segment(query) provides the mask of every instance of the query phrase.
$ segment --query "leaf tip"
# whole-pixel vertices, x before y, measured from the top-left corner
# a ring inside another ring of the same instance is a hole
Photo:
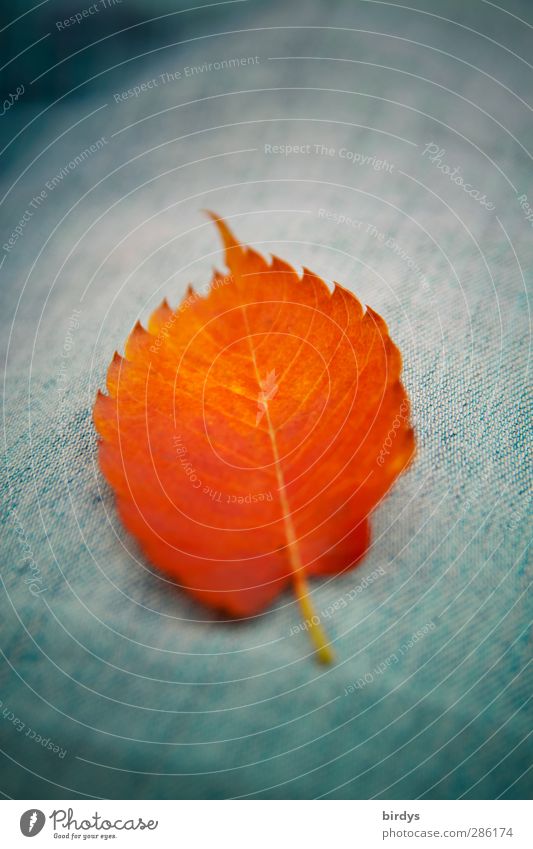
[[[365,304],[365,316],[367,316],[371,319],[382,336],[389,336],[388,326],[386,322],[383,317],[369,306]]]
[[[212,220],[215,224],[221,237],[224,246],[226,263],[230,269],[234,263],[236,255],[240,257],[244,254],[244,249],[242,245],[236,238],[226,223],[224,219],[219,216],[211,210],[203,210]]]
[[[106,412],[108,408],[107,406],[110,400],[109,396],[104,393],[98,388],[96,395],[92,413],[93,423],[98,434],[103,437],[105,421],[106,421]]]

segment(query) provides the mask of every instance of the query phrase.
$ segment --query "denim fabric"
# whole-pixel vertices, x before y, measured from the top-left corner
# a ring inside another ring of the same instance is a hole
[[[2,538],[0,737],[3,793],[11,797],[520,798],[530,793],[530,608],[527,602],[531,505],[530,414],[527,371],[533,234],[523,194],[532,206],[530,92],[531,31],[519,18],[531,19],[529,4],[507,3],[507,9],[441,1],[424,14],[378,3],[243,4],[227,10],[213,28],[203,17],[189,42],[151,53],[86,85],[82,98],[65,98],[23,131],[2,174],[3,246],[36,195],[45,192],[2,261],[2,347],[6,357],[4,436],[6,460]],[[401,350],[418,440],[417,459],[372,517],[373,544],[363,563],[343,577],[313,582],[313,601],[335,643],[337,663],[328,669],[315,664],[295,599],[287,592],[271,609],[247,622],[229,622],[199,605],[151,568],[117,518],[111,492],[98,471],[91,408],[115,349],[120,350],[137,317],[144,320],[164,296],[177,305],[189,282],[200,288],[222,261],[216,233],[201,211],[206,206],[226,216],[241,240],[345,285],[385,317]],[[7,117],[22,128],[40,109],[22,99]],[[180,71],[180,76],[128,96],[133,86]],[[257,63],[208,69],[230,57],[260,57]],[[268,150],[277,145],[301,146],[296,152]]]

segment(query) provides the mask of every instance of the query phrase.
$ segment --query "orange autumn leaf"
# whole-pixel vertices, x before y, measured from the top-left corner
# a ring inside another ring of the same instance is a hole
[[[323,281],[306,268],[300,277],[292,267],[274,256],[270,262],[237,241],[223,220],[213,217],[223,239],[228,276],[215,272],[206,298],[191,290],[174,311],[165,300],[149,319],[147,330],[137,323],[126,343],[124,359],[116,353],[107,373],[107,395],[99,392],[94,407],[101,470],[114,491],[119,515],[153,564],[170,575],[201,602],[241,618],[265,609],[282,590],[293,585],[306,619],[314,618],[306,578],[341,573],[354,566],[366,552],[370,541],[369,515],[413,457],[415,440],[409,420],[409,404],[400,379],[401,359],[382,318],[367,306],[365,311],[352,293],[336,283],[331,292]],[[332,656],[319,623],[309,629],[322,661]]]

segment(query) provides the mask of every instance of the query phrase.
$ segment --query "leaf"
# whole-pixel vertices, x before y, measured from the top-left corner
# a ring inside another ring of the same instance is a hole
[[[414,455],[414,436],[409,420],[409,403],[400,379],[401,358],[381,317],[337,283],[332,290],[307,268],[300,277],[292,267],[274,256],[270,263],[252,249],[240,245],[222,219],[212,216],[222,237],[229,276],[215,271],[206,298],[191,290],[175,311],[164,301],[150,318],[146,331],[138,322],[127,340],[124,359],[116,353],[107,373],[107,396],[99,392],[94,407],[101,470],[114,491],[119,515],[154,565],[170,575],[201,602],[242,618],[263,610],[288,584],[294,587],[321,660],[330,661],[332,654],[310,601],[307,577],[339,574],[356,565],[370,545],[369,515]]]

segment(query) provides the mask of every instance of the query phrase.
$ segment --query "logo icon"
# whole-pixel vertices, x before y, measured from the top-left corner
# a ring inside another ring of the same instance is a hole
[[[20,819],[20,829],[23,835],[27,837],[32,837],[36,835],[41,831],[45,824],[46,818],[43,812],[37,809],[30,809],[23,813]]]
[[[267,409],[268,402],[274,398],[278,390],[278,386],[276,382],[277,378],[275,370],[271,370],[268,374],[266,378],[260,382],[261,391],[260,391],[257,402],[258,405],[256,417],[256,427],[260,423]]]

